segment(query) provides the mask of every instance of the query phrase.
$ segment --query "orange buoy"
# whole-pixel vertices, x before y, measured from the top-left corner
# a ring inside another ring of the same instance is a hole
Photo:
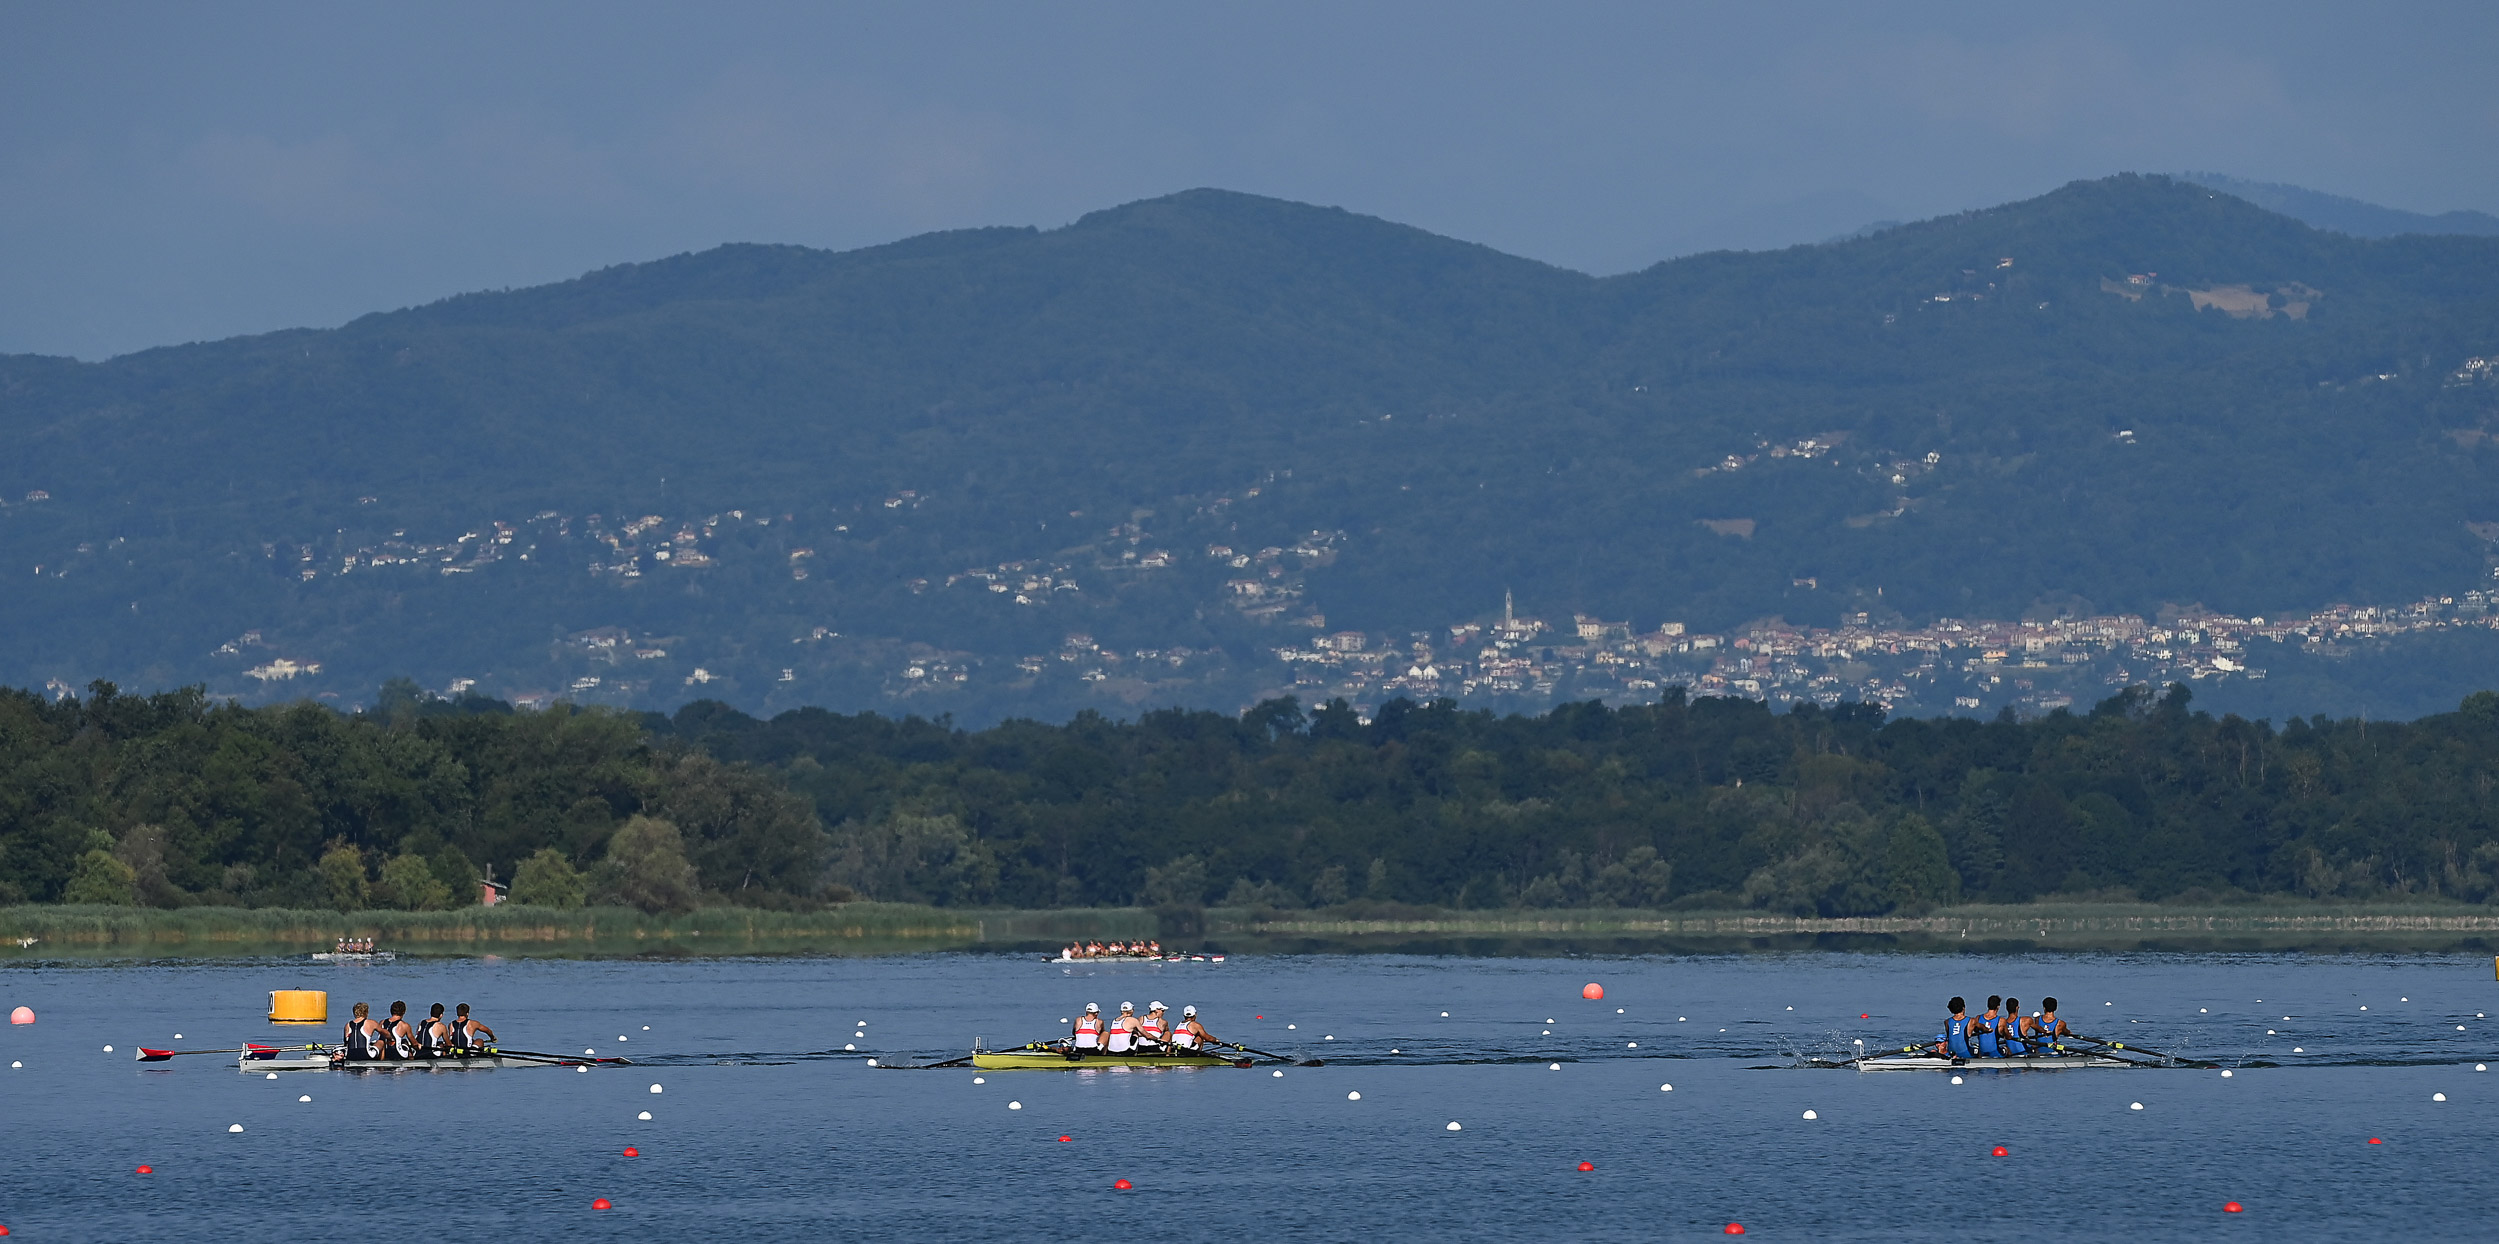
[[[135,1173],[143,1175],[152,1174],[153,1170],[151,1165],[142,1164],[135,1168]]]
[[[2238,1213],[2243,1212],[2243,1206],[2238,1202],[2234,1201],[2230,1201],[2225,1203],[2223,1208],[2225,1213]]]
[[[2380,1138],[2372,1137],[2367,1140],[2367,1144],[2376,1145],[2383,1143]]]
[[[622,1151],[622,1155],[628,1157],[636,1157],[640,1156],[639,1151],[637,1147],[627,1147]]]
[[[1068,1135],[1063,1135],[1057,1138],[1060,1143],[1069,1143],[1072,1141],[1072,1137]]]
[[[1600,983],[1590,982],[1584,986],[1581,992],[1583,998],[1590,1000],[1602,1000],[1605,995],[1604,989]]]
[[[2008,1156],[2008,1149],[2004,1146],[1996,1146],[1991,1151],[1991,1156],[1998,1157],[2004,1157]]]
[[[1862,1019],[1866,1019],[1870,1018],[1870,1014],[1866,1013],[1861,1013],[1860,1018]]]
[[[1745,1234],[1745,1229],[1741,1223],[1735,1222],[1729,1222],[1724,1228],[1723,1233],[1729,1235],[1738,1235]]]
[[[15,1025],[30,1025],[36,1022],[35,1014],[30,1007],[21,1005],[13,1009],[10,1016],[10,1022]]]
[[[595,1211],[604,1211],[612,1208],[611,1203],[607,1198],[596,1198],[592,1203],[591,1208]]]
[[[1587,1161],[1583,1161],[1578,1164],[1577,1169],[1582,1172],[1589,1172],[1595,1169],[1592,1162]]]
[[[1118,1190],[1129,1190],[1133,1187],[1129,1180],[1123,1178],[1115,1181],[1114,1188]]]

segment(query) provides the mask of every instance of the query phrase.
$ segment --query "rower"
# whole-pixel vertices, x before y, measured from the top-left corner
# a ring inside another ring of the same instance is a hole
[[[1119,1015],[1112,1021],[1107,1038],[1107,1052],[1116,1054],[1133,1052],[1139,1025],[1133,1002],[1121,1002]]]
[[[2055,1055],[2064,1052],[2055,1045],[2057,1038],[2072,1035],[2056,1013],[2058,1002],[2054,997],[2043,998],[2041,1013],[2032,1019],[2029,1026],[2038,1052],[2044,1055]]]
[[[1977,1056],[1989,1058],[1999,1057],[2001,1052],[1998,1032],[2002,1020],[1998,1012],[2004,1000],[1999,996],[1990,995],[1985,1013],[1969,1022],[1969,1030]]]
[[[1933,1052],[1937,1056],[1964,1060],[1972,1056],[1968,1036],[1969,1021],[1964,1013],[1966,1004],[1963,998],[1957,996],[1950,999],[1948,1006],[1949,1014],[1944,1031],[1935,1038]]]
[[[2022,1022],[2018,999],[2005,998],[2006,1019],[2001,1041],[2004,1057],[2026,1057],[2031,1049],[2021,1036]]]
[[[1147,944],[1147,952],[1150,956],[1159,957],[1162,955],[1162,949],[1158,940],[1150,940]]]
[[[1080,1051],[1098,1050],[1101,1045],[1103,1025],[1098,1004],[1089,1002],[1074,1022],[1071,1038],[1071,1048]]]
[[[1169,1052],[1169,1032],[1165,1005],[1159,1001],[1149,1003],[1148,1013],[1138,1023],[1138,1039],[1141,1046],[1153,1047],[1156,1052]]]
[[[1198,1019],[1197,1009],[1193,1004],[1183,1007],[1181,1023],[1171,1032],[1170,1043],[1175,1050],[1183,1052],[1196,1050],[1204,1046],[1217,1044]]]
[[[438,1002],[432,1005],[429,1016],[413,1026],[416,1050],[420,1057],[430,1058],[447,1057],[451,1052],[451,1034],[449,1025],[445,1019],[445,1005]]]
[[[406,1002],[394,1001],[388,1017],[383,1023],[383,1047],[386,1057],[404,1060],[416,1057],[415,1035],[406,1018]]]
[[[382,1050],[383,1038],[381,1026],[370,1018],[368,1003],[356,1002],[352,1009],[352,1017],[344,1033],[338,1058],[343,1061],[371,1061],[384,1057]]]
[[[455,1019],[450,1026],[451,1041],[454,1048],[461,1051],[474,1051],[489,1048],[495,1039],[493,1030],[475,1019],[471,1014],[470,1004],[462,1003],[457,1006]]]

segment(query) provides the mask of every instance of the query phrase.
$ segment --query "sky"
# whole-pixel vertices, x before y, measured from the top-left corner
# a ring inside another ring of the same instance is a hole
[[[853,249],[935,229],[994,224],[1064,225],[1091,210],[1204,185],[1344,207],[1584,271],[1612,274],[1701,249],[1772,247],[2031,196],[2080,177],[2196,169],[2303,186],[2415,211],[2499,207],[2499,4],[2272,3],[1623,3],[1038,3],[889,5],[684,3],[83,3],[0,0],[0,350],[101,358],[152,346],[312,325],[741,240]]]

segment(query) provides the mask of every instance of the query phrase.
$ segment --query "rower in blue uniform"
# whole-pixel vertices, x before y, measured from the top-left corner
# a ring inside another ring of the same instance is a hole
[[[1949,1015],[1943,1032],[1937,1035],[1933,1048],[1935,1056],[1968,1059],[1972,1054],[1969,1039],[1969,1021],[1965,1014],[1966,1003],[1963,998],[1955,996],[1948,1003]]]
[[[1999,1013],[2003,1000],[2000,996],[1990,996],[1985,1013],[1970,1022],[1969,1028],[1977,1056],[1991,1058],[2000,1057],[1998,1030],[2001,1020]]]
[[[2029,1045],[2022,1037],[2022,1020],[2018,999],[2005,998],[2004,1015],[1998,1026],[2002,1029],[1999,1042],[2004,1057],[2015,1058],[2028,1056],[2030,1049]]]
[[[2058,1003],[2056,998],[2043,998],[2041,1013],[2032,1019],[2030,1029],[2040,1054],[2060,1054],[2064,1051],[2056,1045],[2057,1038],[2072,1035],[2056,1013]]]

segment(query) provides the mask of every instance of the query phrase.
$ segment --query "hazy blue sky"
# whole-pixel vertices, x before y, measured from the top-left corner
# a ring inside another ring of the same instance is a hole
[[[0,350],[103,356],[157,344],[308,324],[743,239],[850,248],[944,226],[1065,223],[1091,209],[1205,184],[1343,206],[1588,271],[1616,272],[1696,249],[1814,241],[1870,222],[1989,205],[2113,171],[2202,169],[2299,184],[2418,211],[2499,206],[2499,5],[2275,2],[1566,4],[1385,3],[880,5],[646,4],[0,3]]]

